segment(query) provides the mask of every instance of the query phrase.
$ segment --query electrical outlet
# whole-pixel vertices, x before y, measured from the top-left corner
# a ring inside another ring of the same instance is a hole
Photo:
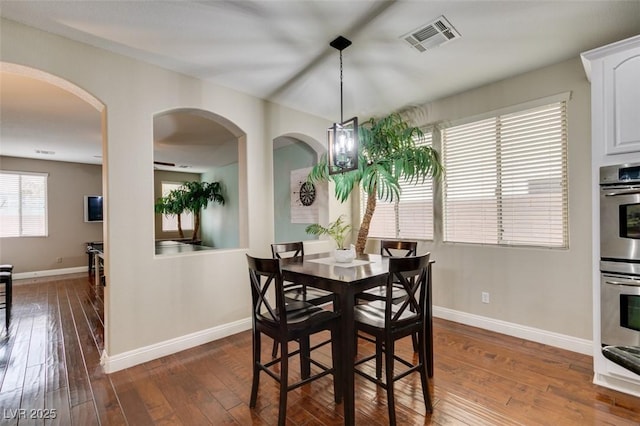
[[[62,259],[61,257],[57,257],[56,259],[56,263],[62,263]]]
[[[481,298],[483,303],[490,303],[490,294],[487,292],[482,292],[481,294]]]

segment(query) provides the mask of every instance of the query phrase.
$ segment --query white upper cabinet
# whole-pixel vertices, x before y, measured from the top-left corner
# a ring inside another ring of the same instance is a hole
[[[592,138],[596,144],[602,143],[606,155],[634,152],[640,152],[640,35],[616,43],[586,52],[581,55],[586,72],[592,83]]]

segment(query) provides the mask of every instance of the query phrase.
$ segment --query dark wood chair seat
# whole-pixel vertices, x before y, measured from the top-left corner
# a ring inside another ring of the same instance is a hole
[[[315,324],[324,320],[330,320],[339,315],[331,311],[328,311],[314,305],[304,302],[295,302],[293,303],[286,303],[286,317],[289,330],[292,332],[298,329],[307,329]],[[258,313],[256,318],[266,324],[272,322],[274,327],[278,327],[280,323],[275,321],[270,314]],[[275,309],[276,318],[279,318],[280,313],[279,309]]]
[[[383,286],[379,286],[365,291],[355,296],[360,301],[381,301],[386,300],[387,288]],[[406,295],[405,291],[401,286],[394,284],[391,290],[392,292],[392,299],[394,303],[397,303],[403,299]]]
[[[431,345],[430,337],[431,303],[431,287],[429,254],[403,258],[389,258],[389,274],[386,285],[387,289],[386,300],[357,305],[353,308],[356,329],[372,336],[376,346],[375,354],[356,360],[354,367],[356,373],[386,389],[390,425],[396,425],[394,387],[394,382],[413,372],[418,372],[420,375],[424,401],[427,412],[432,412],[432,406],[428,383],[428,357],[427,345]],[[408,336],[417,336],[417,345],[418,361],[401,358],[395,351],[395,341]],[[393,303],[391,290],[394,284],[402,284],[407,296],[398,305]],[[375,359],[376,378],[357,367]],[[402,372],[396,374],[395,367],[396,361],[406,367]],[[382,380],[382,354],[385,359],[385,380]]]
[[[384,327],[385,323],[385,315],[386,303],[381,301],[376,301],[370,303],[359,305],[358,306],[354,313],[355,320],[364,324],[368,324],[375,327]],[[392,304],[391,309],[391,316],[398,314],[398,322],[405,321],[411,321],[416,318],[417,314],[408,310],[401,310],[400,305],[398,304]]]
[[[342,401],[340,368],[337,364],[339,360],[340,325],[338,312],[330,311],[306,302],[294,301],[287,301],[284,296],[284,286],[279,259],[259,259],[247,255],[252,297],[253,376],[250,402],[250,407],[255,407],[257,402],[260,372],[265,372],[279,383],[279,410],[278,425],[284,425],[286,417],[287,395],[289,391],[326,375],[333,375],[334,397],[336,404]],[[263,334],[274,340],[281,348],[281,356],[268,362],[261,361],[261,338]],[[332,366],[310,358],[314,350],[329,343],[332,347]],[[289,357],[299,354],[301,362],[301,379],[293,383],[289,384]],[[330,331],[331,339],[310,348],[310,336],[325,330]],[[299,349],[289,353],[289,342],[299,342]],[[271,292],[275,292],[275,304],[266,296]],[[311,372],[312,365],[317,368],[316,372]]]

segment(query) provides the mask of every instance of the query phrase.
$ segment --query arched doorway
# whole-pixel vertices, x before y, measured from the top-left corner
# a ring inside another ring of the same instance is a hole
[[[105,130],[106,107],[103,102],[87,91],[67,80],[40,70],[12,63],[0,62],[0,99],[0,116],[2,116],[0,156],[0,169],[24,176],[35,175],[45,176],[44,212],[46,227],[43,235],[3,239],[0,255],[0,263],[12,263],[17,277],[27,278],[48,275],[60,275],[91,270],[91,257],[86,253],[87,242],[106,242],[107,228],[109,222],[108,199],[104,199],[102,220],[92,221],[85,215],[86,200],[91,196],[101,196],[107,193],[106,135]],[[109,322],[102,307],[109,297],[100,286],[95,286],[95,281],[91,275],[90,282],[100,308],[96,310],[98,319],[95,324],[96,336],[109,336],[104,330]],[[102,350],[107,346],[107,342],[97,339],[98,350]],[[104,264],[105,280],[108,273],[108,265]]]

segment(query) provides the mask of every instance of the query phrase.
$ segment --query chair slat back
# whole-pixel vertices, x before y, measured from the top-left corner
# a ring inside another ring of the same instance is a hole
[[[252,297],[253,320],[260,319],[269,321],[278,324],[282,327],[286,327],[286,315],[281,315],[282,312],[286,312],[283,288],[283,282],[279,259],[267,259],[257,258],[246,255],[247,257]],[[267,296],[272,288],[275,293],[275,307]]]
[[[417,254],[417,241],[410,241],[388,240],[380,240],[380,254],[383,256],[394,257],[398,257],[405,256],[403,257],[416,256]]]
[[[429,268],[430,252],[421,256],[405,257],[393,257],[389,259],[389,274],[387,284],[386,317],[386,322],[392,327],[404,322],[411,322],[424,321],[427,308],[426,304],[431,302],[428,299],[430,292],[428,288],[431,282],[429,275]],[[401,284],[407,295],[402,302],[394,305],[392,299],[392,286]]]
[[[274,259],[275,258],[279,259],[287,257],[304,257],[304,246],[302,241],[299,242],[277,243],[271,244],[272,255]]]

